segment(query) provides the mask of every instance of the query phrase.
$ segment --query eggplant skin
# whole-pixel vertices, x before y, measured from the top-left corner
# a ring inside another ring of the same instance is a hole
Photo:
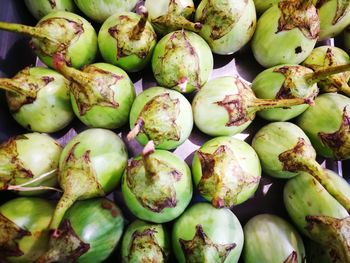
[[[286,260],[295,260],[291,262],[300,263],[304,262],[305,254],[305,250],[303,242],[300,235],[298,233],[287,221],[277,216],[269,214],[263,214],[252,217],[244,227],[245,242],[243,253],[244,263],[253,263],[257,262],[262,263],[273,263],[290,262]]]
[[[85,263],[101,262],[107,258],[114,250],[118,244],[122,235],[125,223],[124,218],[119,208],[112,202],[104,198],[98,198],[89,200],[81,201],[76,202],[67,212],[64,218],[69,221],[76,234],[84,243],[89,244],[90,249],[79,258],[78,262]]]

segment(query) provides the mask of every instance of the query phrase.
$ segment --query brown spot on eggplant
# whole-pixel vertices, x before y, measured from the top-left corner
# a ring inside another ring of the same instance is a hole
[[[298,54],[302,52],[303,51],[301,46],[299,46],[295,48],[295,53]]]
[[[132,234],[131,241],[129,247],[128,260],[131,262],[162,262],[168,257],[163,249],[157,242],[155,235],[157,231],[151,228],[149,228],[142,231],[137,230]]]
[[[55,80],[53,77],[47,76],[45,76],[41,78],[45,84],[46,85]]]
[[[117,210],[109,200],[104,199],[103,201],[102,199],[101,206],[102,208],[108,210],[110,210],[111,214],[113,217],[117,217],[119,214],[118,210]]]
[[[278,29],[276,33],[283,31],[291,30],[297,28],[302,32],[305,37],[312,40],[317,39],[320,31],[320,21],[318,16],[317,11],[311,1],[289,0],[291,1],[281,1],[277,4],[281,12],[281,15],[278,22]]]
[[[9,219],[0,213],[0,258],[6,259],[4,258],[9,257],[19,257],[23,255],[23,253],[20,249],[18,243],[18,241],[22,239],[25,236],[30,236],[31,234],[30,232],[26,230],[21,228]]]
[[[50,5],[52,9],[55,9],[56,5],[56,1],[54,0],[49,0]]]
[[[350,119],[347,113],[346,107],[344,107],[343,111],[342,122],[339,128],[336,132],[332,133],[328,133],[320,132],[318,134],[323,144],[330,148],[331,149],[333,153],[335,158],[339,160],[343,159],[350,155]]]
[[[141,130],[149,139],[154,141],[155,145],[158,145],[167,140],[179,141],[181,137],[181,132],[176,122],[177,119],[180,113],[180,103],[179,99],[171,99],[169,93],[163,93],[156,96],[146,103],[138,117],[137,122],[141,120],[143,121],[143,124]]]
[[[205,233],[203,229],[202,225],[198,224],[196,227],[196,231],[194,236],[192,240],[178,239],[186,259],[186,262],[190,263],[205,262],[213,262],[217,260],[216,262],[224,263],[227,257],[232,250],[236,247],[236,243],[226,244],[219,244],[213,243]],[[207,250],[212,250],[209,256],[204,252]]]

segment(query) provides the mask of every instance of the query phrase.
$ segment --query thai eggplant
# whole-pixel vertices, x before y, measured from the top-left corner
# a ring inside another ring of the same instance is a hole
[[[257,189],[260,181],[261,173],[260,163],[257,155],[251,146],[245,142],[231,137],[219,137],[211,140],[202,145],[199,150],[195,153],[192,164],[192,170],[194,182],[200,194],[206,199],[211,202],[214,207],[219,208],[236,206],[245,201],[253,195]]]
[[[60,74],[52,70],[41,67],[27,67],[19,72],[12,78],[0,78],[0,89],[6,90],[7,103],[10,111],[14,119],[22,126],[28,130],[33,131],[50,133],[58,131],[64,128],[70,123],[74,116],[69,96],[69,92],[71,83]]]
[[[0,29],[20,33],[32,37],[31,44],[34,51],[44,64],[52,68],[53,68],[53,56],[56,54],[62,54],[67,64],[76,68],[80,68],[87,64],[90,64],[95,58],[97,51],[97,36],[95,31],[91,24],[82,17],[73,13],[62,11],[58,11],[49,14],[44,17],[37,23],[35,27],[25,25],[2,22],[0,22]]]
[[[141,155],[132,159],[129,162],[122,179],[122,192],[126,205],[133,214],[141,219],[156,223],[162,223],[171,221],[183,213],[191,200],[192,196],[192,181],[190,169],[185,162],[174,154],[163,150],[155,150],[153,141],[150,141],[145,147]]]

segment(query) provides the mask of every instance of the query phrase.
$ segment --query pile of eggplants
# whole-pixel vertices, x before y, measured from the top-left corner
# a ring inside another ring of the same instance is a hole
[[[4,93],[5,108],[21,132],[0,135],[0,262],[31,262],[40,263],[63,262],[105,262],[112,259],[117,262],[181,262],[260,263],[350,262],[350,186],[344,178],[321,165],[322,157],[334,162],[350,159],[350,56],[345,52],[350,50],[350,1],[330,0],[201,0],[92,1],[74,0],[25,0],[23,4],[37,21],[35,26],[0,21],[0,29],[29,36],[30,47],[44,65],[26,67],[13,76],[0,77],[0,88]],[[245,59],[248,42],[256,62],[264,67],[250,83],[239,76],[218,75],[216,71],[222,56],[237,53],[239,58]],[[255,206],[256,200],[266,202],[276,181],[284,191],[279,191],[282,208]],[[344,32],[344,50],[327,43],[322,46],[317,43]],[[181,157],[184,150],[188,153],[185,160]]]

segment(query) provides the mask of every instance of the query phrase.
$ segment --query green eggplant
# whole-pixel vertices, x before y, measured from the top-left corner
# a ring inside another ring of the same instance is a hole
[[[228,207],[232,207],[244,202],[254,194],[258,187],[261,176],[261,169],[258,157],[253,148],[245,142],[231,137],[218,137],[210,140],[201,146],[199,150],[195,153],[192,164],[192,170],[194,182],[200,194],[206,199],[211,202],[213,206],[217,208]]]
[[[170,252],[170,243],[169,236],[164,226],[160,224],[155,224],[144,222],[145,221],[136,220],[128,227],[124,234],[123,238],[121,251],[123,263],[150,262],[159,263],[168,261]]]
[[[301,263],[305,262],[305,250],[302,238],[296,230],[285,220],[275,215],[269,214],[260,214],[250,219],[244,227],[244,236],[245,240],[244,244],[243,257],[245,263],[282,263],[280,262],[289,263]]]
[[[217,209],[207,203],[197,203],[185,211],[175,222],[173,226],[172,237],[173,250],[179,263],[189,262],[187,263],[208,262],[237,263],[241,254],[243,248],[244,236],[242,227],[236,216],[228,208]]]
[[[57,233],[50,237],[49,248],[35,263],[67,262],[92,263],[103,262],[113,252],[122,236],[124,225],[124,219],[119,208],[110,200],[102,198],[98,198],[76,202],[65,215]]]
[[[49,234],[48,227],[54,211],[54,204],[46,200],[38,198],[21,197],[9,201],[0,206],[0,261],[8,263],[27,263],[34,262],[47,250],[48,246]]]
[[[350,262],[350,252],[349,247],[350,239],[349,235],[350,223],[349,209],[350,199],[350,186],[345,180],[330,170],[326,170],[327,180],[328,184],[332,184],[337,191],[337,194],[328,190],[319,183],[317,179],[305,172],[299,173],[299,175],[289,180],[284,188],[284,202],[288,213],[295,224],[302,233],[314,241],[326,247],[331,249],[333,255],[342,262]],[[337,199],[339,195],[346,196],[346,203],[342,200]]]

